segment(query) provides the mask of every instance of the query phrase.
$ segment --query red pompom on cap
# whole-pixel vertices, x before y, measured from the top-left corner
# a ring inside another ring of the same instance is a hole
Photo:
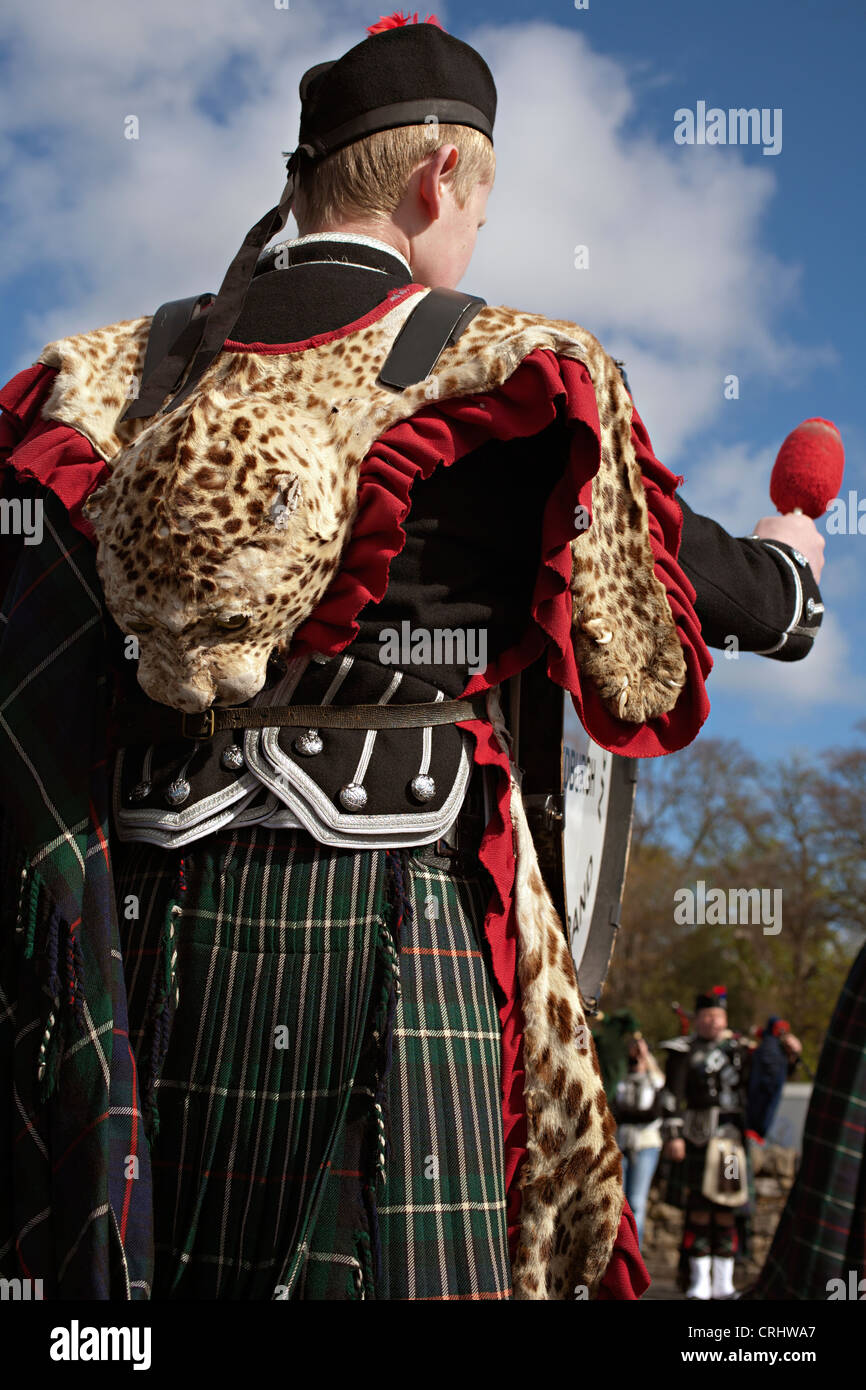
[[[419,23],[417,11],[411,16],[404,16],[401,10],[386,17],[381,17],[377,23],[367,28],[368,34],[375,34],[411,23]],[[435,15],[428,15],[423,22],[432,24],[443,30],[443,27]]]
[[[833,422],[818,418],[810,418],[801,423],[785,439],[778,453],[771,476],[770,497],[780,513],[785,514],[798,510],[814,519],[824,514],[831,500],[840,493],[844,469],[844,449],[839,431]]]

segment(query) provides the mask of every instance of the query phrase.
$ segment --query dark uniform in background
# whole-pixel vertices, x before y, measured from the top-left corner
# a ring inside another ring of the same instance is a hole
[[[748,1042],[726,1028],[714,1040],[692,1034],[663,1042],[667,1057],[662,1107],[665,1118],[662,1128],[664,1140],[684,1140],[685,1158],[671,1161],[666,1200],[685,1211],[681,1255],[681,1276],[689,1272],[687,1297],[706,1298],[731,1295],[733,1262],[739,1246],[739,1234],[733,1216],[741,1223],[749,1212],[753,1178],[746,1145],[746,1101],[751,1053]],[[727,1007],[726,994],[720,988],[697,997],[695,1011]]]

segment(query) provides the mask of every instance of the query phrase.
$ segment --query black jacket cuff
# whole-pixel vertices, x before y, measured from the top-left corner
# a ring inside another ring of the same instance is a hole
[[[800,660],[809,653],[824,610],[818,585],[804,556],[784,542],[756,537],[733,537],[711,518],[698,515],[676,494],[684,518],[678,561],[697,594],[695,606],[706,645],[731,651],[733,638],[738,649],[782,660]]]

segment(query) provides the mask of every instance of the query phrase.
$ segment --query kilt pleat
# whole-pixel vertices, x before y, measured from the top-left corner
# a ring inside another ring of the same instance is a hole
[[[372,1291],[361,1279],[366,1249],[362,1239],[353,1250],[335,1247],[333,1216],[324,1220],[316,1233],[317,1260],[308,1273],[307,1296],[330,1297],[327,1269],[329,1250],[340,1260],[354,1259],[354,1276],[364,1295],[393,1300],[500,1299],[511,1297],[500,1093],[500,1036],[497,1006],[482,927],[489,889],[483,875],[462,877],[409,857],[413,917],[411,934],[404,933],[400,954],[401,997],[393,1032],[393,1055],[387,1090],[389,1152],[385,1184],[379,1191],[378,1216],[383,1267]],[[332,1203],[352,1178],[344,1175],[332,1192]],[[343,1175],[354,1171],[344,1149],[340,1164]],[[335,1278],[349,1281],[347,1264],[334,1269]],[[354,1143],[348,1127],[345,1143]]]
[[[485,963],[478,923],[484,922],[485,886],[476,879],[456,885],[441,871],[423,867],[414,874],[416,902],[441,904],[441,912],[421,910],[415,944],[400,956],[406,984],[402,1019],[395,1031],[395,1076],[392,1091],[392,1130],[403,1135],[401,1162],[393,1167],[380,1214],[392,1248],[409,1250],[411,1261],[390,1265],[387,1297],[405,1299],[444,1299],[453,1293],[468,1298],[497,1298],[511,1293],[505,1222],[506,1203],[499,1084],[500,1036],[498,1014]]]
[[[500,1298],[510,1296],[500,1098],[498,1011],[482,928],[490,888],[481,869],[464,879],[403,854],[408,911],[397,929],[387,853],[323,848],[301,833],[251,830],[204,839],[179,854],[143,844],[120,845],[114,861],[118,902],[137,901],[138,915],[122,921],[121,940],[129,995],[131,1040],[142,1074],[155,1073],[158,1127],[150,1138],[154,1180],[155,1298]],[[179,902],[175,926],[177,1003],[165,1054],[153,1016],[165,969],[164,926]]]

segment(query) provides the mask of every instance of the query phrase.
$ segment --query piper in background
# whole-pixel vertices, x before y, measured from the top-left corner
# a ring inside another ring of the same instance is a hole
[[[736,1298],[733,1280],[734,1264],[740,1243],[739,1220],[749,1214],[753,1182],[745,1133],[746,1092],[752,1048],[746,1039],[728,1029],[726,990],[716,985],[710,992],[696,996],[693,1033],[663,1042],[668,1057],[662,1102],[666,1117],[663,1124],[664,1154],[672,1163],[666,1200],[685,1211],[681,1256],[681,1275],[688,1269],[686,1298],[699,1300]]]

